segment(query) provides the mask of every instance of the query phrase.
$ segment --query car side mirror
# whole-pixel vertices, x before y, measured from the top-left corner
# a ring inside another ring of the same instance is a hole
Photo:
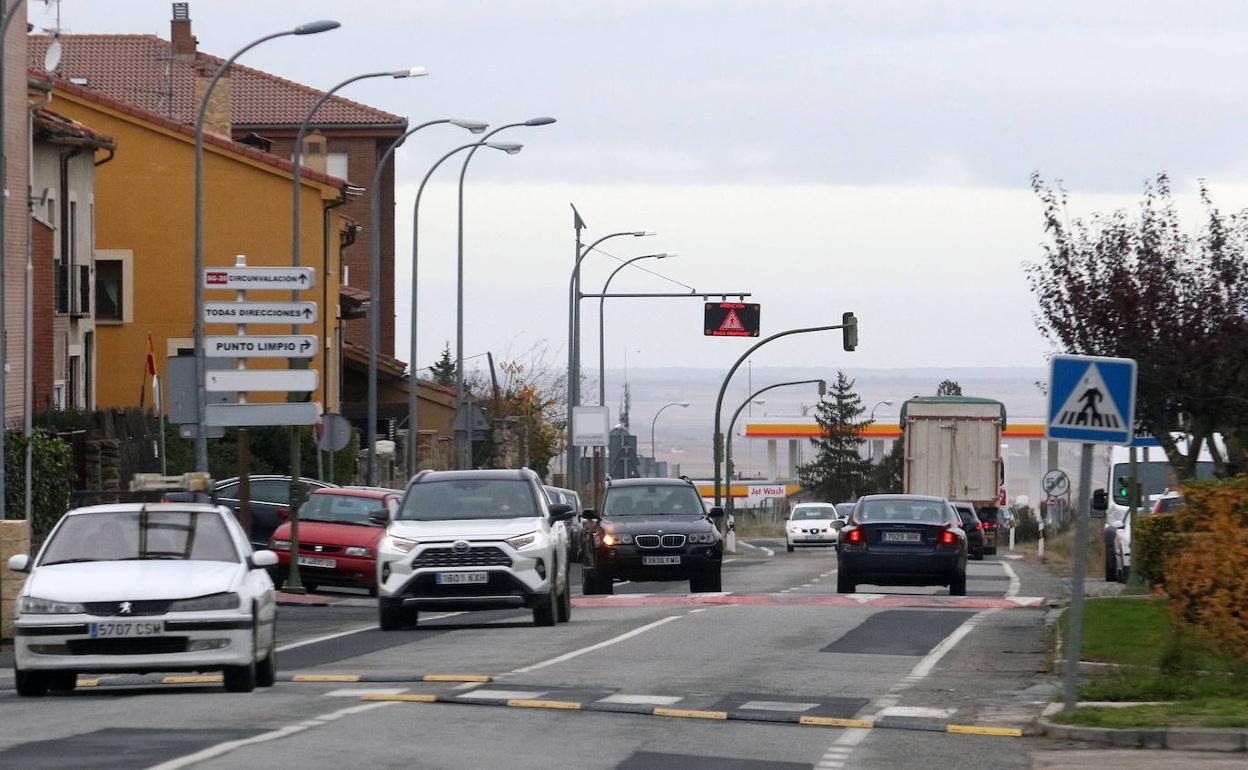
[[[725,516],[725,512],[723,508],[719,506],[715,506],[710,509],[709,513],[709,517],[713,519],[719,518],[723,518]]]
[[[387,509],[380,509],[378,510],[370,511],[368,515],[370,523],[382,526],[386,526],[390,521],[390,511]]]
[[[575,512],[571,505],[564,503],[556,503],[549,506],[550,519],[554,522],[567,521],[575,517]]]
[[[16,554],[11,556],[8,562],[8,567],[11,571],[24,573],[29,572],[30,566],[30,557],[26,554]]]
[[[267,568],[277,566],[278,562],[278,557],[275,552],[267,549],[263,549],[254,552],[249,560],[250,565],[252,569],[256,569]]]
[[[1108,508],[1108,497],[1105,489],[1095,489],[1092,494],[1091,506],[1094,511],[1106,511]]]
[[[846,522],[841,520],[837,520],[832,522],[831,527],[839,531],[841,529],[845,526]]]
[[[593,509],[585,509],[580,516],[584,520],[595,520],[599,519],[598,513]]]

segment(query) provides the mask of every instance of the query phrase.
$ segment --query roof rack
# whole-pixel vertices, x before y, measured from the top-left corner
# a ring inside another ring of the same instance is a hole
[[[171,476],[154,473],[136,473],[129,484],[129,492],[157,491],[209,492],[213,490],[213,480],[208,472],[190,472],[177,476]]]

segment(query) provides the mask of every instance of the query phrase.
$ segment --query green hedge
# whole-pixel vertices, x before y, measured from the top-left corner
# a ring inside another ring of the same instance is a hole
[[[1168,557],[1182,546],[1182,538],[1179,531],[1177,515],[1172,514],[1137,516],[1132,524],[1131,560],[1133,569],[1148,586],[1165,583],[1165,563]]]
[[[34,432],[31,437],[32,457],[32,507],[33,531],[36,542],[40,542],[50,529],[68,509],[74,474],[71,448],[66,442],[40,432]],[[6,431],[4,451],[5,475],[5,518],[20,519],[25,516],[25,463],[26,439],[19,431]]]

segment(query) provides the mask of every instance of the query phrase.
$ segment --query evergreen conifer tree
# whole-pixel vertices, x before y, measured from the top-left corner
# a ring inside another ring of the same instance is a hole
[[[848,378],[843,371],[838,371],[836,380],[829,392],[820,403],[816,412],[816,420],[821,430],[821,436],[812,440],[818,454],[812,462],[797,469],[799,482],[820,499],[831,502],[847,502],[869,491],[871,464],[859,451],[864,441],[860,432],[871,422],[863,417],[865,411],[860,397],[854,390],[854,381]]]
[[[437,383],[445,387],[454,387],[456,382],[456,362],[452,357],[448,342],[444,345],[444,350],[439,360],[430,367],[432,379]]]

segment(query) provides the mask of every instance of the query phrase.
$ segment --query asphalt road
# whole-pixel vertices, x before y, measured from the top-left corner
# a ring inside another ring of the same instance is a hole
[[[144,767],[243,767],[700,768],[1020,768],[1067,748],[1041,738],[947,732],[949,724],[1008,731],[1027,726],[1055,693],[1045,652],[1047,601],[1061,590],[1042,569],[1011,558],[971,562],[967,597],[949,597],[944,589],[861,588],[852,598],[836,594],[833,551],[748,551],[725,565],[724,595],[688,595],[686,584],[625,584],[611,597],[576,597],[571,622],[551,628],[533,628],[528,611],[423,614],[418,630],[383,633],[376,628],[374,602],[361,594],[334,593],[330,607],[283,607],[279,620],[281,673],[311,675],[323,681],[285,681],[248,695],[227,694],[214,683],[162,683],[161,676],[106,678],[68,694],[20,700],[11,689],[11,670],[0,672],[0,767],[45,768]],[[391,695],[437,697],[448,703],[361,699]],[[491,678],[489,682],[419,681],[426,675]],[[844,719],[869,720],[871,729],[839,726]]]

